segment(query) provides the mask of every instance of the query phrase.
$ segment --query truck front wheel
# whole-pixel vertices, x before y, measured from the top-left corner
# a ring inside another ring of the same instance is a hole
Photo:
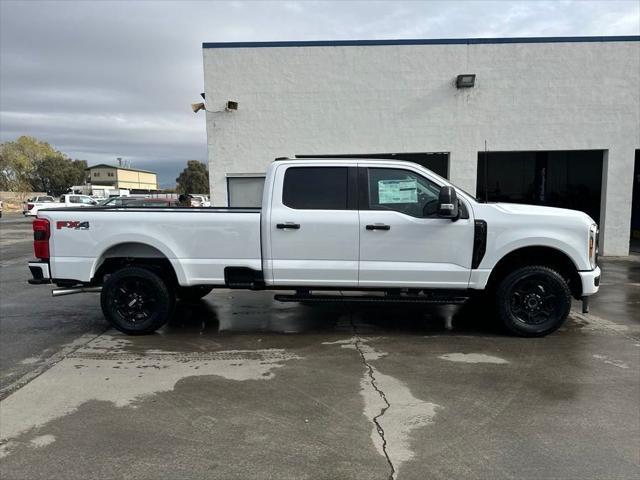
[[[571,306],[571,292],[564,278],[553,269],[542,266],[530,266],[517,269],[505,277],[500,283],[496,292],[496,300],[499,316],[508,330],[517,335],[525,337],[534,337],[547,335],[560,327],[568,316]]]
[[[101,306],[105,317],[113,327],[127,334],[134,335],[139,335],[152,333],[166,323],[172,314],[175,303],[175,295],[166,282],[157,274],[147,269],[138,267],[126,267],[111,274],[104,283],[101,294]]]

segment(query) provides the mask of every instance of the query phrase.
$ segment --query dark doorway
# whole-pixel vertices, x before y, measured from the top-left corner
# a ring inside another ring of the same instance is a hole
[[[631,230],[631,235],[630,250],[634,252],[640,252],[640,150],[636,150],[635,152],[633,189],[632,198]]]
[[[380,159],[388,159],[408,161],[416,163],[424,167],[445,178],[448,178],[449,170],[449,154],[445,152],[439,152],[435,153],[387,153],[365,154],[341,154],[329,155],[325,154],[321,155],[296,155],[296,158],[357,158]]]
[[[542,205],[573,209],[583,211],[599,223],[602,178],[603,150],[586,150],[584,151],[541,151],[519,152],[478,152],[477,188],[478,199],[493,202],[506,202]]]

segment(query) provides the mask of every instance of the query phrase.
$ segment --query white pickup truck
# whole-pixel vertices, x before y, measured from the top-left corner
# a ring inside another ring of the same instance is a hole
[[[98,205],[97,201],[87,195],[73,194],[65,194],[60,197],[59,201],[57,201],[51,196],[38,196],[29,200],[23,204],[23,216],[36,216],[39,210],[45,208],[78,207],[88,207]]]
[[[489,295],[495,300],[496,311],[509,331],[522,336],[542,336],[554,331],[565,321],[571,306],[571,297],[582,300],[586,312],[588,297],[599,290],[600,270],[597,264],[598,227],[588,215],[577,211],[528,205],[483,203],[418,164],[391,160],[311,159],[278,159],[269,166],[265,181],[262,209],[101,207],[86,209],[40,210],[33,224],[36,261],[29,262],[33,284],[53,283],[62,288],[53,291],[55,296],[85,291],[100,291],[103,314],[114,327],[129,334],[153,333],[171,317],[177,299],[199,299],[215,288],[290,290],[276,295],[276,300],[309,302],[462,303],[476,294]]]
[[[37,212],[40,208],[44,208],[51,207],[56,201],[54,197],[46,195],[42,195],[33,197],[24,202],[22,206],[24,216],[36,216]]]

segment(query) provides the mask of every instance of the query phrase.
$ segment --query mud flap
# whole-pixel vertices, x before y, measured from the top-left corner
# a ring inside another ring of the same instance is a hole
[[[589,313],[589,296],[583,296],[582,299],[582,313],[585,314]]]

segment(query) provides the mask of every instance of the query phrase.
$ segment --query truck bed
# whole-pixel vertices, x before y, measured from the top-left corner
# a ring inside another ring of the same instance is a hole
[[[262,270],[260,231],[261,209],[240,208],[138,207],[93,207],[80,208],[42,209],[37,216],[49,220],[51,232],[50,244],[51,254],[50,268],[52,278],[71,278],[85,282],[89,282],[102,262],[108,257],[122,257],[133,251],[138,256],[154,258],[167,258],[174,267],[179,283],[184,286],[205,284],[224,285],[224,268],[228,266],[247,267],[257,270]]]

